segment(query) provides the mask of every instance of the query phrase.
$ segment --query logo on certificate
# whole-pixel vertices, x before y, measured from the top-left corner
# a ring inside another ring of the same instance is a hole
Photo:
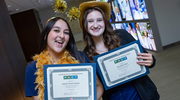
[[[78,75],[72,75],[70,76],[63,76],[63,79],[78,79]]]
[[[114,60],[115,65],[116,64],[123,61],[127,60],[127,56],[121,58],[120,59]]]

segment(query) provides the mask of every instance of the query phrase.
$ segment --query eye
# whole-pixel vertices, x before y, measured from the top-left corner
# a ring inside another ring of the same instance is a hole
[[[67,28],[65,31],[64,29],[64,34],[70,35],[69,34],[69,30]]]
[[[93,20],[88,20],[89,23],[93,22]]]
[[[69,32],[65,32],[63,33],[69,35]]]
[[[99,22],[104,21],[102,20],[104,19],[100,18],[96,20]]]
[[[61,30],[55,29],[54,28],[54,32],[59,33],[60,31]]]

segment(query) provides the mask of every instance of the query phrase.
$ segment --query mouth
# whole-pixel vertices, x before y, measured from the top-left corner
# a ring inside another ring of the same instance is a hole
[[[61,47],[62,46],[64,42],[60,40],[55,40],[55,41],[57,45],[57,46]]]
[[[96,28],[92,29],[92,31],[97,32],[101,29],[99,28]]]

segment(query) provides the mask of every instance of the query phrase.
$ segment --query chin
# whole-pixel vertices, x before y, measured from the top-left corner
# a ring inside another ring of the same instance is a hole
[[[60,53],[64,50],[62,49],[57,49],[59,50],[53,50],[57,53]]]

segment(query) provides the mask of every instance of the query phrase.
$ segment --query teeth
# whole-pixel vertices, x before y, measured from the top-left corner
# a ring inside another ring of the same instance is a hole
[[[58,41],[60,43],[64,43],[62,41]]]
[[[101,28],[93,28],[93,30],[99,30]]]
[[[63,42],[59,40],[58,42],[56,39],[56,42],[60,43],[64,43]]]
[[[100,29],[92,29],[96,31]]]

